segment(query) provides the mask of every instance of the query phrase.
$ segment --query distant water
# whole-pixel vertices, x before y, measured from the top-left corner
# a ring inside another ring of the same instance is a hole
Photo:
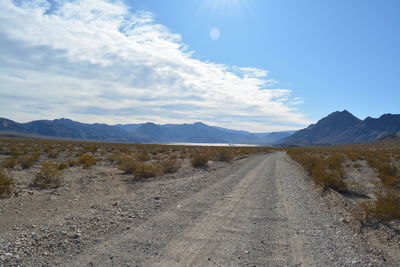
[[[236,144],[218,143],[170,143],[167,145],[176,145],[193,146],[215,146],[232,147],[256,147],[259,145],[251,144]]]

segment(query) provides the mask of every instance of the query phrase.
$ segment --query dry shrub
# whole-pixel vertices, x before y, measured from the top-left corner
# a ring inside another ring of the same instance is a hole
[[[354,165],[353,163],[353,168],[357,168],[355,169],[361,168],[361,164],[357,163],[355,163]]]
[[[224,162],[228,162],[232,160],[233,158],[233,154],[231,150],[227,148],[222,148],[224,149],[219,149],[216,153],[216,160],[219,161]]]
[[[58,151],[60,150],[55,149],[51,149],[47,151],[47,153],[50,159],[51,158],[57,158],[60,152]]]
[[[68,163],[58,163],[58,170],[60,170],[60,171],[65,169],[69,166]]]
[[[0,170],[0,197],[5,197],[10,195],[12,191],[12,187],[14,183],[13,179],[10,177],[6,171],[7,170]]]
[[[155,163],[147,163],[141,162],[133,158],[126,157],[122,159],[121,160],[118,166],[125,174],[131,174],[135,176],[136,177],[145,178],[154,177],[159,175],[163,173],[163,166],[159,164]]]
[[[67,160],[66,164],[70,167],[76,166],[80,164],[79,160],[74,159],[71,159]]]
[[[32,167],[38,159],[39,159],[40,155],[39,153],[32,153],[32,154],[20,156],[17,160],[17,161],[23,169],[27,169]]]
[[[151,160],[151,157],[146,153],[136,153],[135,152],[134,157],[137,159],[143,162]]]
[[[356,219],[363,223],[388,222],[393,220],[400,219],[400,191],[391,189],[379,193],[375,201],[369,201],[361,202],[357,207],[353,213]]]
[[[133,175],[136,177],[145,178],[154,177],[159,175],[162,174],[163,170],[163,167],[159,164],[156,163],[148,164],[142,162],[138,162],[138,163],[136,166],[134,172],[133,170]]]
[[[119,164],[121,160],[125,158],[127,156],[119,152],[114,152],[106,158],[112,163],[114,163]]]
[[[44,188],[55,188],[60,186],[61,184],[61,173],[59,169],[59,164],[51,162],[43,162],[42,165],[41,169],[36,175],[32,183],[33,185],[34,186]]]
[[[177,171],[181,166],[180,162],[176,159],[174,158],[170,158],[168,159],[163,160],[159,163],[162,165],[164,173],[173,173]]]
[[[14,166],[15,166],[17,162],[17,158],[13,156],[8,158],[7,158],[3,160],[1,164],[3,168],[14,168]]]
[[[390,163],[390,158],[385,155],[378,153],[375,157],[372,155],[369,156],[367,160],[368,164],[378,172],[378,176],[382,182],[382,183],[385,187],[390,188],[395,186],[400,182],[399,171],[398,169],[395,165]]]
[[[207,166],[209,159],[209,153],[203,152],[198,152],[192,155],[192,157],[191,162],[192,166],[196,168],[205,167]]]
[[[134,172],[139,162],[135,159],[128,157],[122,157],[121,159],[120,157],[118,164],[118,168],[124,172],[126,174],[134,174]]]
[[[97,160],[92,154],[87,153],[82,155],[78,158],[80,164],[84,167],[82,168],[88,168],[96,164]]]
[[[303,166],[315,184],[323,188],[324,189],[331,188],[337,191],[342,192],[347,191],[347,185],[344,181],[344,171],[342,165],[344,160],[344,156],[340,154],[336,153],[332,155],[327,157],[315,155],[310,155],[307,153],[296,151],[289,151],[289,154],[292,158]]]

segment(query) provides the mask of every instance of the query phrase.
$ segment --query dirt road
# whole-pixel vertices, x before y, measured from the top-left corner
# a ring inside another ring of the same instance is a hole
[[[366,266],[389,265],[377,256],[372,254],[366,244],[351,232],[343,227],[310,192],[298,171],[284,153],[278,152],[272,154],[255,156],[233,165],[225,176],[218,177],[207,187],[176,201],[166,209],[139,225],[132,225],[131,229],[104,241],[84,252],[74,260],[73,265],[116,266],[268,266]]]
[[[96,214],[82,215],[73,220],[75,228],[87,229],[71,239],[77,241],[76,246],[63,251],[56,249],[52,252],[51,247],[62,245],[62,234],[60,244],[48,245],[36,250],[30,260],[22,260],[21,265],[96,266],[395,266],[372,248],[359,236],[349,229],[345,223],[340,221],[340,215],[326,207],[319,196],[313,192],[299,168],[283,151],[267,154],[251,156],[220,167],[210,171],[205,171],[180,178],[167,180],[154,179],[133,186],[114,204],[108,209],[99,209]],[[106,219],[116,212],[124,217],[117,222]],[[45,248],[50,254],[40,258]],[[102,225],[110,223],[114,226],[108,229]]]

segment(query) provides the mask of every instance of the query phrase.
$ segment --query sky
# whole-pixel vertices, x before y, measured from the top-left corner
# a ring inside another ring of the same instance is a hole
[[[68,118],[87,123],[139,123],[151,121],[157,123],[191,123],[199,121],[212,125],[255,132],[265,132],[300,129],[335,111],[345,109],[362,119],[368,116],[377,117],[385,113],[399,113],[400,101],[399,77],[400,73],[400,0],[337,0],[333,1],[309,0],[131,0],[122,1],[90,0],[71,1],[65,0],[0,0],[0,116],[20,122],[42,119]]]

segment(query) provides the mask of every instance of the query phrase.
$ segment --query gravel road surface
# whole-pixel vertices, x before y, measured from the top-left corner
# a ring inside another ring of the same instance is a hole
[[[303,179],[299,171],[282,151],[270,154],[253,156],[236,164],[218,176],[206,187],[181,199],[176,199],[175,203],[141,224],[132,226],[130,230],[114,236],[90,248],[75,259],[73,265],[116,266],[373,266],[389,266],[379,255],[374,255],[372,250],[362,240],[333,217],[316,196],[310,193],[310,189]]]

